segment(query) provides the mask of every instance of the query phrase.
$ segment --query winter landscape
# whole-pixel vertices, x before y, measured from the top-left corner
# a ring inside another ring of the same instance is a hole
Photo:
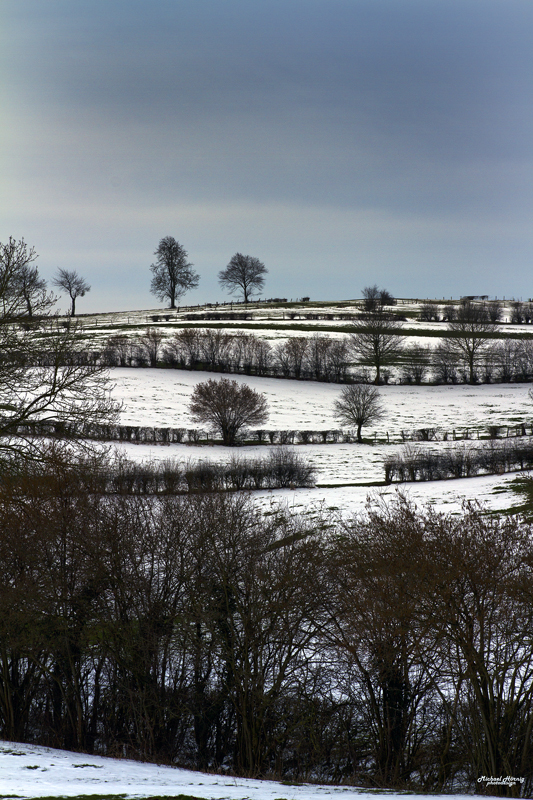
[[[0,0],[1,148],[0,191],[0,800],[305,800],[397,797],[533,797],[533,180],[533,2],[523,0]]]
[[[533,696],[533,654],[524,636],[529,624],[530,494],[533,352],[528,303],[465,298],[453,302],[397,300],[387,293],[386,303],[370,308],[368,298],[336,304],[276,301],[236,306],[43,318],[14,330],[17,347],[24,343],[36,366],[12,365],[20,387],[4,423],[4,453],[12,473],[3,490],[3,569],[8,578],[4,603],[3,744],[1,752],[0,793],[6,797],[67,796],[297,798],[365,796],[367,789],[500,793],[526,797],[530,786],[528,718]],[[475,697],[488,682],[498,699],[490,709],[502,754],[491,763]],[[508,732],[497,732],[498,714],[515,701],[521,704]],[[460,620],[472,617],[473,639],[456,638],[453,605]],[[38,622],[35,635],[19,625],[28,602]],[[475,745],[462,751],[460,737],[468,732]],[[51,365],[48,347],[63,355]],[[428,654],[443,636],[438,656]],[[466,680],[471,657],[475,676]],[[14,346],[6,328],[5,347]]]

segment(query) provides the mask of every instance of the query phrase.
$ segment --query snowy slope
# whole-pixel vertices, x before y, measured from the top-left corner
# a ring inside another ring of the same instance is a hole
[[[210,372],[154,369],[115,368],[110,371],[111,380],[114,385],[113,398],[124,403],[121,420],[125,424],[182,427],[195,427],[187,408],[194,386],[199,382],[226,377],[248,385],[265,395],[269,405],[270,417],[265,427],[275,429],[323,429],[340,427],[333,417],[333,403],[340,394],[342,387],[334,384],[237,375],[224,376]],[[514,384],[421,386],[393,385],[380,387],[380,393],[385,412],[384,418],[365,433],[377,432],[378,436],[385,436],[387,431],[397,440],[401,430],[425,427],[437,427],[449,431],[455,428],[510,424],[533,418],[533,408],[528,394],[531,384]]]
[[[37,798],[55,796],[69,797],[83,795],[122,795],[128,798],[141,798],[155,795],[169,797],[185,794],[200,798],[239,800],[317,800],[328,797],[332,800],[371,800],[377,794],[351,787],[316,786],[308,784],[288,785],[276,782],[226,777],[125,760],[110,759],[73,753],[36,746],[2,742],[0,746],[0,797],[5,798]],[[423,795],[411,795],[402,793],[402,797],[423,800]]]

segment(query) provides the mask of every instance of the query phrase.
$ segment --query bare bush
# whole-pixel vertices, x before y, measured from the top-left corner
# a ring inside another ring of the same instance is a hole
[[[190,404],[190,412],[195,421],[207,424],[221,435],[224,445],[235,445],[238,435],[244,428],[264,423],[268,418],[268,407],[265,397],[245,384],[239,385],[235,380],[221,379],[197,384],[192,394]]]

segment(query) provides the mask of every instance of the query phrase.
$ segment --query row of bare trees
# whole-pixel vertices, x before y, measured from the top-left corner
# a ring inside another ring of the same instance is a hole
[[[405,348],[402,355],[401,380],[406,383],[419,384],[429,379],[437,383],[514,382],[527,382],[533,379],[533,339],[480,340],[478,348],[470,348],[471,358],[465,353],[458,352],[458,344],[449,339],[445,339],[434,348],[415,345]]]
[[[242,457],[234,454],[227,462],[206,461],[201,459],[190,459],[183,462],[173,459],[154,461],[135,462],[118,455],[103,462],[97,458],[86,462],[83,470],[78,470],[79,486],[101,495],[174,495],[205,491],[232,491],[310,487],[314,485],[316,468],[291,448],[282,446],[256,457]],[[41,462],[33,461],[23,467],[24,477],[39,480],[44,477]],[[1,481],[15,485],[20,477],[20,472],[14,464],[8,470],[4,464]],[[89,476],[89,483],[86,482],[85,476]],[[58,447],[56,442],[51,447]]]
[[[0,486],[0,734],[3,738],[253,775],[453,791],[484,788],[483,776],[516,776],[515,787],[487,790],[529,797],[533,788],[533,538],[530,526],[514,518],[487,517],[471,506],[456,518],[416,509],[402,499],[345,522],[294,517],[274,506],[266,515],[243,494],[203,493],[155,498],[118,495],[102,497],[91,483],[91,471],[55,456],[37,479],[30,472]]]
[[[335,382],[360,381],[387,382],[390,378],[390,368],[397,368],[400,381],[417,384],[430,380],[437,383],[530,381],[533,377],[533,339],[500,339],[498,326],[490,322],[484,307],[468,304],[460,307],[455,319],[449,322],[446,334],[436,346],[407,345],[400,321],[385,311],[366,314],[356,321],[346,336],[339,338],[317,333],[310,337],[294,336],[273,346],[266,340],[251,333],[230,333],[221,329],[184,328],[168,340],[158,328],[148,328],[145,333],[135,338],[119,335],[110,337],[102,354],[103,362],[111,366],[152,366],[162,365],[185,369],[195,369]]]
[[[440,450],[415,444],[406,444],[401,452],[386,458],[384,464],[386,483],[394,482],[429,481],[456,478],[472,477],[479,474],[501,474],[508,472],[533,468],[533,440],[528,436],[526,439],[509,439],[498,442],[494,441],[481,445],[475,446],[470,443],[464,442]]]
[[[465,298],[459,303],[452,302],[441,304],[434,302],[425,302],[420,306],[419,319],[423,321],[441,321],[445,322],[456,321],[460,313],[460,308],[472,303],[472,298]],[[513,324],[531,324],[533,320],[533,304],[530,300],[526,302],[518,301],[510,301],[509,306],[508,323]],[[504,304],[497,300],[484,301],[479,304],[483,310],[487,320],[492,324],[498,324],[504,320]]]
[[[17,240],[10,236],[6,243],[0,243],[0,316],[13,320],[24,318],[29,320],[48,313],[57,300],[53,293],[48,291],[46,279],[41,276],[35,262],[38,257],[34,247],[29,246],[23,239]],[[77,297],[83,297],[91,288],[84,278],[75,271],[58,268],[57,274],[52,281],[53,286],[70,296],[70,315],[74,317]]]
[[[274,347],[267,341],[251,333],[229,333],[220,329],[185,328],[166,340],[161,330],[149,327],[145,333],[133,339],[124,335],[117,335],[110,338],[103,353],[103,359],[110,366],[156,366],[160,364],[185,369],[201,369],[213,371],[312,379],[339,382],[345,380],[350,358],[348,343],[345,339],[333,339],[329,336],[317,334],[311,337],[296,337],[283,341]]]

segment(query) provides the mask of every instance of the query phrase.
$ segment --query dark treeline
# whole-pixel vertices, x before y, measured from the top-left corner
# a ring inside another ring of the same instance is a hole
[[[266,455],[254,458],[243,458],[233,455],[227,463],[189,459],[185,464],[171,458],[160,461],[136,462],[120,456],[83,462],[83,468],[77,470],[79,489],[105,495],[124,494],[147,495],[181,494],[200,491],[231,491],[312,487],[317,469],[287,446],[270,450]],[[23,465],[23,477],[48,484],[48,470],[35,461],[31,466]],[[10,470],[4,471],[2,483],[16,486],[22,477],[20,471],[14,463]]]
[[[349,336],[339,339],[317,333],[310,337],[296,336],[272,346],[268,341],[251,333],[229,333],[223,330],[188,328],[181,330],[170,339],[165,339],[161,331],[151,328],[135,339],[122,335],[110,337],[103,351],[94,355],[109,366],[159,366],[192,370],[200,370],[342,383],[356,381],[369,382],[373,379],[367,366],[372,363],[372,357],[358,364],[358,358],[353,349],[353,338]],[[397,367],[400,383],[415,384],[430,381],[437,384],[452,384],[474,382],[525,382],[533,380],[533,339],[489,340],[490,330],[479,336],[483,344],[471,366],[459,349],[451,347],[448,339],[435,346],[412,345],[399,349],[395,362],[388,365]],[[381,369],[381,381],[387,383],[391,378],[391,368]]]
[[[528,437],[504,440],[497,443],[493,440],[485,444],[476,446],[464,442],[445,449],[437,450],[415,444],[407,444],[401,452],[385,459],[384,466],[386,483],[394,482],[431,481],[452,478],[472,477],[479,474],[501,474],[508,472],[533,468],[533,439]]]
[[[481,776],[516,776],[524,781],[508,791],[527,798],[533,789],[533,538],[530,526],[515,519],[488,518],[472,507],[455,517],[415,509],[403,500],[345,522],[295,517],[275,507],[264,512],[243,493],[201,493],[178,496],[101,495],[87,466],[75,467],[59,457],[37,476],[30,470],[0,484],[0,734],[3,738],[96,753],[131,757],[249,775],[342,782],[371,786],[446,791],[485,789]]]
[[[138,337],[134,340],[124,335],[112,336],[101,356],[108,366],[164,366],[183,369],[211,371],[340,382],[345,381],[350,360],[348,342],[343,339],[333,339],[328,336],[316,334],[310,337],[294,337],[272,346],[268,341],[251,333],[229,333],[223,330],[188,328],[179,331],[171,339],[165,339],[159,330],[150,327],[144,335]]]
[[[377,366],[373,352],[374,343],[379,351],[392,333],[385,330],[380,334],[381,342],[368,342],[370,349],[365,358],[361,358],[354,344],[360,333],[347,331],[348,335],[342,338],[316,333],[311,336],[295,336],[272,345],[265,339],[252,333],[234,333],[219,329],[184,328],[167,338],[160,329],[151,326],[143,335],[133,336],[118,334],[110,337],[101,348],[85,349],[79,345],[60,354],[62,364],[80,367],[160,367],[341,383],[375,382],[372,368]],[[533,338],[496,340],[495,326],[486,323],[487,330],[476,333],[470,343],[465,333],[466,353],[452,343],[462,337],[455,331],[443,331],[443,340],[435,346],[414,344],[399,346],[394,358],[382,363],[379,382],[388,384],[392,379],[407,384],[431,383],[436,384],[527,382],[533,380]],[[49,367],[57,362],[58,354],[43,347],[31,353],[31,365]],[[359,314],[358,322],[364,326],[365,314]],[[27,357],[15,352],[17,361]],[[475,351],[468,357],[470,345]]]

